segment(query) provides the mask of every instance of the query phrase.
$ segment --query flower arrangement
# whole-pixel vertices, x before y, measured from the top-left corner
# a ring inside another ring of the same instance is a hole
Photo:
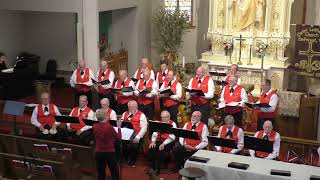
[[[225,42],[223,45],[225,51],[232,50],[233,48],[233,44],[229,42]]]
[[[265,53],[265,52],[268,47],[268,45],[266,43],[262,42],[257,42],[256,47],[256,52],[259,53]]]

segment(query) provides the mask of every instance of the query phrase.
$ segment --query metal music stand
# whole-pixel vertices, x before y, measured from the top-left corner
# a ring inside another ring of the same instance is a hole
[[[7,100],[9,101],[5,101],[5,105],[3,111],[4,114],[12,115],[14,118],[14,122],[13,127],[14,131],[14,135],[18,135],[19,134],[18,132],[16,118],[18,116],[23,116],[26,103],[15,101],[11,101]]]

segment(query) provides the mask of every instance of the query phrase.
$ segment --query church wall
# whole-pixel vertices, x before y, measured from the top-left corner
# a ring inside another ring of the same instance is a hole
[[[7,64],[10,68],[15,63],[15,59],[18,53],[20,53],[25,47],[25,41],[24,24],[25,26],[24,20],[24,16],[22,12],[16,11],[12,11],[0,10],[0,21],[1,25],[0,32],[0,52],[6,53],[8,57],[8,61]]]

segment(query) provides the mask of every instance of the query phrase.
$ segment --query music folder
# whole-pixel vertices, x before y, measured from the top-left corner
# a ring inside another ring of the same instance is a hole
[[[122,120],[121,128],[126,128],[133,129],[133,127],[132,123],[128,121],[124,121]],[[117,127],[117,120],[109,120],[110,125],[115,126],[113,127]]]
[[[310,180],[320,180],[320,176],[312,175],[310,176]]]
[[[232,149],[236,149],[238,148],[237,146],[237,142],[236,144],[235,140],[230,139],[220,138],[216,136],[208,136],[209,143],[211,143],[213,145],[218,146],[232,148]]]
[[[186,92],[189,92],[190,94],[194,94],[198,96],[205,96],[202,90],[192,89],[186,89]]]
[[[78,117],[74,117],[70,116],[61,115],[59,116],[54,116],[56,121],[58,122],[71,123],[79,124],[80,123]]]
[[[107,79],[108,80],[98,81],[94,80],[96,79],[91,78],[91,79],[93,83],[94,84],[98,84],[99,83],[103,85],[106,85],[110,83],[111,82]]]
[[[172,134],[176,135],[175,136],[189,139],[200,140],[200,138],[197,132],[193,131],[180,128],[172,128],[171,133]]]
[[[273,143],[271,141],[264,139],[262,139],[250,136],[244,136],[244,148],[259,151],[270,153],[274,152],[273,151]]]
[[[149,124],[149,131],[152,132],[156,132],[154,131],[158,132],[170,134],[172,127],[172,125],[170,124],[157,121],[151,121],[150,119]]]
[[[250,108],[267,108],[272,107],[267,103],[262,103],[258,104],[254,103],[246,103],[244,104]]]
[[[135,83],[136,83],[140,80],[137,78],[131,77],[131,80]],[[141,77],[140,79],[142,79]]]
[[[133,87],[131,86],[127,87],[124,87],[120,89],[114,88],[110,88],[111,92],[117,94],[121,93],[119,92],[126,93],[130,93],[134,91]]]
[[[140,96],[141,95],[145,95],[149,93],[151,93],[152,89],[152,87],[148,88],[147,88],[141,91],[139,91]]]
[[[129,128],[122,128],[120,129],[121,131],[121,139],[125,141],[130,141],[134,139],[135,135],[134,130]],[[114,127],[115,130],[118,134],[118,128],[116,127]]]
[[[225,86],[229,83],[228,82],[221,80],[223,81],[218,80],[214,80],[215,85],[224,86]]]
[[[225,76],[228,74],[226,72],[222,71],[210,71],[209,74],[215,76]]]
[[[190,156],[192,157],[188,158],[188,160],[197,162],[206,163],[211,159],[203,157],[195,156]]]
[[[250,165],[248,164],[240,163],[236,162],[232,162],[228,164],[228,167],[239,169],[247,170],[248,169]]]
[[[270,174],[272,175],[287,176],[291,176],[291,172],[290,171],[280,170],[275,169],[271,169]]]
[[[96,123],[99,123],[99,121],[87,119],[82,119],[84,123],[88,126],[92,126]]]
[[[169,96],[174,95],[174,94],[170,88],[166,88],[168,89],[165,89],[161,91],[160,90],[160,94],[168,94]]]

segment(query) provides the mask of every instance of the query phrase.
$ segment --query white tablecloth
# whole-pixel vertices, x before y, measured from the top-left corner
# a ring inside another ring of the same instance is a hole
[[[203,169],[206,173],[206,177],[202,178],[208,180],[282,180],[286,179],[299,180],[309,180],[311,175],[315,175],[320,176],[320,167],[316,167],[304,165],[288,163],[279,161],[269,160],[252,157],[237,155],[216,152],[204,150],[200,150],[193,155],[203,157],[211,159],[206,163],[201,163],[187,160],[184,167],[197,167]],[[270,175],[270,169],[274,169],[291,171],[291,177],[287,177],[281,176]],[[228,165],[231,162],[236,162],[248,164],[251,166],[246,170],[237,169],[233,168],[229,168]]]

